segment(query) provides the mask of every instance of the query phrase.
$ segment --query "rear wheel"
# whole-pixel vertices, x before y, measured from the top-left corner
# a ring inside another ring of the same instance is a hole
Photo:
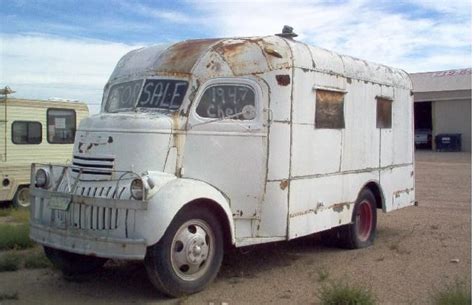
[[[30,205],[30,198],[29,187],[26,185],[21,185],[23,186],[19,186],[16,192],[12,202],[14,207],[23,208],[28,208]]]
[[[188,208],[178,213],[159,242],[148,248],[145,263],[146,269],[150,279],[154,286],[167,295],[174,297],[195,293],[204,289],[209,283],[213,281],[219,270],[223,256],[223,237],[221,227],[217,219],[208,208]]]
[[[44,251],[49,260],[59,269],[62,271],[65,276],[69,276],[82,275],[88,274],[98,270],[104,265],[107,260],[108,259],[91,256],[82,255],[68,252],[61,250],[55,249],[50,247],[44,246]]]
[[[363,189],[360,194],[355,204],[351,224],[339,228],[338,236],[340,245],[345,248],[352,249],[364,248],[372,245],[375,239],[376,235],[377,214],[375,197],[369,189]]]

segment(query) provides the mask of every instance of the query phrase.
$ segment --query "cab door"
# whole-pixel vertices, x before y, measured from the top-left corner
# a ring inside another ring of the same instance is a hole
[[[184,177],[192,178],[207,182],[223,192],[229,199],[235,222],[236,238],[256,237],[256,223],[260,214],[260,207],[263,200],[266,178],[268,128],[265,123],[263,112],[264,107],[268,102],[268,89],[255,80],[247,79],[222,78],[209,81],[202,86],[191,108],[187,129],[182,167]]]

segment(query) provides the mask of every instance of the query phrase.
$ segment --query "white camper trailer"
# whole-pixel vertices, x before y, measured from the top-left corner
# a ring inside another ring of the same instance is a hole
[[[75,132],[80,120],[88,114],[87,104],[75,102],[65,102],[19,99],[7,97],[8,91],[1,89],[0,94],[5,92],[4,96],[0,96],[0,177],[1,181],[0,192],[0,201],[12,201],[14,206],[19,207],[29,206],[29,191],[31,163],[36,162],[66,164],[67,160],[71,160]]]
[[[240,247],[255,244],[287,240],[327,230],[340,245],[350,248],[368,247],[374,241],[378,212],[387,212],[414,204],[413,102],[410,79],[404,71],[342,55],[293,40],[290,33],[278,36],[226,39],[189,40],[166,46],[147,47],[130,52],[119,61],[105,88],[101,113],[83,120],[77,132],[71,167],[33,164],[31,238],[45,246],[46,255],[66,273],[89,272],[101,266],[107,258],[144,260],[149,277],[156,287],[172,297],[200,291],[217,275],[226,246]]]

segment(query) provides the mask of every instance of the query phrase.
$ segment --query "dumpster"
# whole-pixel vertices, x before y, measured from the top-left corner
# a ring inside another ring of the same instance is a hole
[[[443,152],[452,151],[461,151],[461,134],[438,134],[435,139],[436,145],[436,151],[445,151]]]

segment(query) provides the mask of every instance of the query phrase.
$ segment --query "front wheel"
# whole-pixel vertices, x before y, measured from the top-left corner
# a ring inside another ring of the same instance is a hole
[[[338,233],[340,239],[339,243],[343,248],[354,249],[365,248],[371,246],[375,240],[377,219],[376,201],[372,192],[367,189],[363,189],[360,194],[355,204],[352,219],[352,223],[340,228]]]
[[[145,259],[145,266],[151,282],[162,292],[173,297],[177,297],[194,293],[203,290],[216,276],[220,268],[223,256],[223,237],[221,227],[217,219],[209,209],[199,207],[197,208],[186,208],[177,214],[160,241],[154,245],[149,247]]]

